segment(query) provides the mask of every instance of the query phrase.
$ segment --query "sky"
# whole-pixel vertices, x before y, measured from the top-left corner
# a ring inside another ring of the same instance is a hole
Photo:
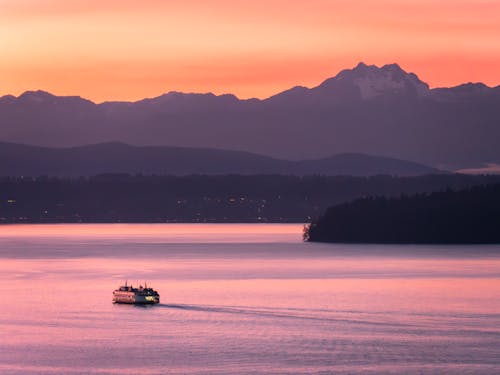
[[[18,95],[27,90],[41,89],[59,95],[77,95],[99,102],[107,100],[133,100],[157,96],[169,91],[231,93],[241,98],[257,97],[264,98],[296,85],[315,86],[343,69],[354,67],[359,62],[378,65],[397,62],[404,69],[415,73],[432,87],[451,86],[467,82],[483,82],[491,86],[500,85],[500,1],[482,0],[276,0],[185,0],[181,1],[157,0],[0,0],[0,95],[11,94]]]

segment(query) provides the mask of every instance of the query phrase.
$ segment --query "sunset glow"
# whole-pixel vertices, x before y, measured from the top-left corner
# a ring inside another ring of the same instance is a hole
[[[0,75],[2,79],[0,94],[19,94],[27,90],[42,89],[61,95],[80,95],[98,102],[106,100],[132,100],[159,95],[168,91],[233,93],[241,97],[265,97],[295,85],[313,86],[342,69],[352,67],[360,61],[378,65],[397,62],[406,70],[415,72],[433,87],[454,85],[471,81],[481,81],[492,86],[500,84],[498,69],[500,58],[500,3],[486,0],[432,1],[400,0],[362,1],[331,0],[303,1],[237,1],[219,0],[211,1],[189,0],[181,2],[150,0],[141,1],[123,0],[98,1],[94,0],[0,0]]]

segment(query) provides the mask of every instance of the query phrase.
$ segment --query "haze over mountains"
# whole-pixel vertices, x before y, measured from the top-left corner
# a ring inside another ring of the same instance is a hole
[[[189,175],[194,174],[213,175],[236,174],[251,175],[256,174],[309,175],[313,174],[330,175],[370,176],[377,175],[412,176],[441,173],[441,171],[415,163],[394,159],[358,154],[341,154],[322,159],[298,161],[282,160],[246,152],[208,149],[159,146],[132,146],[120,143],[107,143],[69,148],[49,148],[0,142],[0,176],[90,176],[109,173],[172,175]]]
[[[485,165],[500,164],[500,86],[492,88],[480,83],[469,83],[450,88],[431,89],[414,74],[405,72],[396,64],[379,67],[360,64],[353,69],[345,70],[314,88],[296,87],[263,100],[256,99],[240,100],[233,95],[189,94],[170,92],[156,98],[132,102],[108,102],[97,104],[79,97],[58,97],[42,91],[26,92],[18,97],[6,96],[0,98],[0,141],[55,147],[74,146],[106,142],[122,142],[134,145],[160,145],[209,148],[246,151],[282,159],[298,160],[323,158],[342,153],[361,153],[407,160],[447,169],[479,168]]]

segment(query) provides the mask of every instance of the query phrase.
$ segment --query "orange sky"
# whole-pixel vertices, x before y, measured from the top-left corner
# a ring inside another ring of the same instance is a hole
[[[409,71],[413,71],[432,86],[446,86],[472,81],[481,81],[493,86],[500,85],[500,1],[484,0],[262,0],[239,1],[234,0],[0,0],[0,94],[19,94],[26,90],[41,89],[60,95],[79,95],[98,102],[106,100],[131,100],[158,95],[170,91],[233,93],[241,97],[265,97],[295,85],[313,86],[342,69],[356,65],[359,61],[379,65],[396,62]]]

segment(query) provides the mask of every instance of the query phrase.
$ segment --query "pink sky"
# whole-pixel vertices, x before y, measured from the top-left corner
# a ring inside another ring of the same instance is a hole
[[[396,62],[405,69],[416,73],[433,87],[454,85],[471,81],[481,81],[494,87],[500,83],[500,2],[483,0],[381,0],[377,1],[345,0],[286,1],[188,0],[181,1],[140,0],[0,0],[0,94],[19,94],[27,90],[42,89],[61,95],[80,95],[96,101],[113,100],[130,100],[155,96],[170,91],[233,93],[241,97],[265,97],[295,85],[313,86],[342,69],[355,66],[359,61],[379,65]]]

